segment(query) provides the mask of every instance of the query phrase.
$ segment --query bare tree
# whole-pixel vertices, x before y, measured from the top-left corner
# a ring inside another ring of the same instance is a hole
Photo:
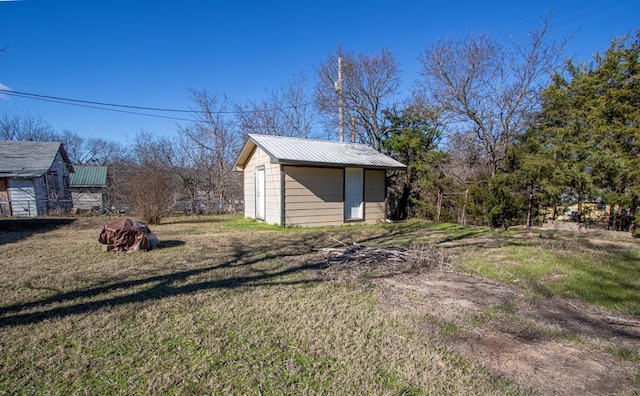
[[[175,157],[173,141],[165,137],[157,136],[147,131],[141,131],[136,135],[132,149],[135,158],[142,167],[152,168],[167,172],[171,171],[175,162],[174,155]]]
[[[530,33],[528,42],[521,44],[511,40],[511,47],[502,47],[494,36],[486,34],[470,35],[461,40],[439,40],[429,47],[421,56],[423,80],[419,82],[421,91],[429,101],[440,106],[443,110],[452,134],[465,137],[462,141],[472,136],[484,149],[482,154],[488,165],[492,176],[501,167],[508,149],[516,136],[524,132],[531,115],[538,107],[538,96],[544,77],[550,73],[559,61],[564,43],[546,42],[550,24],[547,19],[540,28]]]
[[[175,186],[173,180],[164,173],[156,169],[148,167],[139,167],[129,181],[130,198],[138,215],[145,222],[152,224],[159,224],[163,218],[169,214],[172,203]]]
[[[226,102],[224,98],[220,99],[217,94],[213,94],[206,91],[198,91],[194,90],[191,92],[193,101],[196,106],[194,113],[196,119],[191,125],[181,128],[181,132],[189,139],[194,147],[190,150],[191,160],[197,171],[199,176],[197,180],[198,188],[206,194],[208,212],[219,213],[226,210],[225,204],[234,197],[231,193],[237,189],[238,178],[232,172],[232,166],[241,144],[241,140],[236,132],[231,128],[231,124],[225,119],[226,109]]]
[[[5,111],[0,116],[0,140],[29,141],[57,141],[61,139],[55,132],[49,123],[40,117],[28,114],[22,114],[17,112]]]
[[[124,155],[125,148],[121,145],[115,142],[99,138],[92,138],[86,139],[81,137],[77,133],[66,130],[60,134],[60,142],[64,143],[66,150],[72,162],[81,165],[98,165],[102,166],[111,164],[117,161]]]
[[[123,187],[127,190],[126,194],[138,215],[145,221],[151,223],[159,223],[163,217],[170,213],[174,198],[179,186],[174,171],[175,155],[172,140],[156,136],[148,132],[142,131],[136,136],[132,151],[136,162],[130,165],[130,169],[124,169],[124,173],[119,175],[122,179]]]
[[[325,122],[334,130],[338,130],[339,99],[341,94],[344,104],[344,112],[347,125],[345,130],[352,126],[354,120],[357,140],[369,145],[380,152],[383,140],[388,132],[384,126],[384,117],[383,110],[394,107],[392,101],[397,93],[401,80],[401,73],[394,55],[390,50],[384,49],[377,54],[367,55],[360,53],[355,54],[345,51],[341,46],[318,67],[318,82],[315,89],[315,102],[319,110],[324,116]],[[342,59],[342,85],[338,86],[338,58]]]
[[[313,135],[312,129],[313,123],[313,110],[311,100],[305,88],[306,80],[304,74],[300,72],[292,77],[284,87],[270,92],[268,97],[260,102],[250,102],[244,106],[235,106],[237,119],[241,130],[244,134],[253,133],[307,138]]]
[[[139,166],[131,153],[125,152],[119,156],[118,160],[109,164],[108,172],[107,197],[108,206],[110,210],[120,211],[122,210],[126,211],[132,207],[132,201],[130,191],[131,181],[136,172],[139,170]]]

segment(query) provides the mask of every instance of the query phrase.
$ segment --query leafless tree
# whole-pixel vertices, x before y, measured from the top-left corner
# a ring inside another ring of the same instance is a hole
[[[64,143],[66,150],[72,162],[81,165],[98,165],[102,166],[112,164],[118,161],[124,154],[125,148],[116,142],[106,140],[99,138],[92,138],[86,139],[81,137],[77,133],[66,130],[60,134],[60,142]]]
[[[130,199],[138,216],[145,222],[152,224],[157,224],[170,213],[172,203],[174,198],[175,186],[173,179],[166,174],[156,169],[148,167],[139,167],[135,172],[129,182]]]
[[[193,146],[189,153],[192,162],[198,173],[199,177],[196,181],[200,190],[206,194],[208,212],[219,213],[225,211],[227,202],[234,197],[233,192],[238,189],[238,179],[232,171],[232,165],[242,142],[239,136],[225,117],[226,113],[226,99],[210,92],[192,90],[192,100],[195,105],[194,112],[195,120],[192,124],[181,128],[182,134],[190,140]]]
[[[444,165],[446,169],[446,174],[457,183],[465,184],[477,180],[481,180],[489,178],[492,173],[483,145],[474,134],[452,134],[448,140],[448,151],[449,155],[447,163]]]
[[[160,170],[166,172],[171,171],[175,162],[175,157],[173,141],[168,138],[154,135],[153,133],[146,131],[141,131],[135,137],[132,149],[134,157],[141,166]]]
[[[253,133],[307,138],[313,136],[313,110],[311,100],[306,90],[306,80],[304,74],[300,72],[292,77],[284,87],[270,92],[267,98],[259,102],[250,102],[244,106],[235,106],[237,121],[243,134]]]
[[[379,151],[387,132],[384,126],[384,117],[383,110],[393,107],[392,101],[397,93],[401,80],[401,74],[399,66],[391,50],[383,49],[378,54],[368,55],[360,53],[354,54],[339,47],[318,68],[318,82],[315,89],[315,102],[326,123],[332,130],[338,131],[339,99],[341,94],[344,101],[345,131],[352,129],[352,120],[354,121],[357,140],[369,145]],[[338,58],[342,58],[342,87],[338,86]]]
[[[0,140],[29,141],[57,141],[61,139],[55,132],[49,123],[40,117],[29,114],[24,114],[8,110],[0,114]]]
[[[139,168],[139,166],[132,156],[123,156],[116,161],[109,165],[108,171],[107,196],[107,205],[110,210],[126,210],[132,207],[130,192],[130,181]]]
[[[486,161],[492,176],[501,167],[508,149],[516,136],[524,132],[532,114],[538,107],[538,94],[547,75],[552,71],[559,61],[564,43],[548,42],[549,21],[545,20],[540,28],[531,32],[528,41],[522,44],[512,40],[509,46],[503,47],[494,36],[488,34],[470,35],[461,40],[438,40],[420,55],[423,79],[419,82],[420,91],[431,102],[440,106],[448,120],[448,128],[453,135],[462,136],[459,141],[472,138],[484,149],[481,155]]]
[[[170,212],[173,202],[175,193],[178,192],[179,186],[174,170],[175,155],[173,142],[167,138],[155,136],[149,132],[142,131],[136,136],[132,150],[135,162],[130,164],[128,168],[116,168],[121,171],[118,175],[126,196],[136,212],[144,221],[151,223],[157,223]]]

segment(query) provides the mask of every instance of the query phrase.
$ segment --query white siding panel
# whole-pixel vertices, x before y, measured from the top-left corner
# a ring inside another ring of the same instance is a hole
[[[281,225],[281,215],[280,217],[281,209],[281,185],[280,166],[276,164],[265,163],[266,187],[266,214],[265,221],[269,224],[274,224]]]
[[[8,193],[11,204],[11,208],[13,216],[18,217],[33,217],[38,215],[38,206],[36,202],[36,192],[34,186],[34,179],[8,179]]]
[[[104,192],[96,192],[88,190],[81,191],[72,191],[73,204],[74,208],[84,210],[102,209],[104,206]]]
[[[244,168],[244,184],[245,218],[256,218],[255,205],[255,168],[263,166],[265,170],[265,193],[266,197],[265,204],[265,222],[272,224],[280,224],[281,201],[280,184],[280,166],[277,164],[271,164],[269,156],[257,147],[250,156]]]
[[[244,176],[244,214],[245,218],[256,218],[255,209],[255,168],[247,166],[243,172]]]

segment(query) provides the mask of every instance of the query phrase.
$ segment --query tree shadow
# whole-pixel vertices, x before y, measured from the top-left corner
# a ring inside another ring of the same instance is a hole
[[[490,230],[486,228],[465,227],[454,224],[443,224],[439,227],[434,228],[425,226],[419,222],[402,222],[381,226],[385,233],[381,235],[375,235],[356,241],[361,244],[371,243],[379,245],[386,245],[392,243],[397,243],[398,239],[402,240],[404,245],[410,245],[418,242],[449,247],[457,247],[452,242],[460,241],[460,245],[465,245],[467,240],[471,240],[489,232]],[[434,239],[427,242],[424,239],[426,235],[436,236],[440,235],[444,236],[439,239]],[[449,235],[454,231],[454,235]]]
[[[71,224],[76,220],[73,218],[30,218],[26,219],[0,219],[0,245],[4,244],[17,242],[36,234],[46,233]]]
[[[169,219],[161,221],[161,225],[178,224],[191,224],[214,223],[223,223],[229,221],[229,216],[213,216],[215,215],[201,216],[203,217],[197,215],[193,216],[187,216],[181,217],[177,219]]]
[[[285,279],[288,275],[311,270],[319,270],[326,267],[326,262],[301,260],[297,265],[286,265],[281,270],[263,270],[256,268],[249,268],[248,274],[221,278],[216,278],[216,270],[250,267],[264,261],[302,255],[298,251],[266,250],[256,249],[236,241],[231,259],[212,266],[151,276],[139,279],[127,280],[58,294],[35,301],[0,307],[0,327],[26,325],[67,316],[94,312],[105,307],[113,307],[149,301],[156,301],[175,296],[195,293],[206,290],[219,289],[229,289],[245,287],[258,287],[264,285],[289,285],[321,282],[321,278],[314,276],[289,280]],[[301,240],[302,254],[311,252],[311,244]],[[194,277],[210,274],[212,279],[201,281],[193,281]],[[119,292],[116,297],[105,297],[112,292]],[[137,291],[126,292],[129,288]],[[19,313],[26,310],[34,312]],[[60,304],[64,306],[50,306]],[[147,286],[142,290],[138,289]]]
[[[179,240],[160,240],[155,248],[158,249],[173,248],[175,247],[184,246],[186,242]]]
[[[605,320],[605,315],[601,313],[599,309],[590,308],[587,304],[574,301],[572,302],[559,297],[546,297],[533,304],[526,316],[536,320],[540,320],[547,323],[552,326],[562,328],[561,335],[563,337],[571,336],[578,337],[583,337],[587,339],[599,338],[611,341],[614,339],[631,341],[636,343],[640,341],[640,328],[629,326],[612,325]],[[541,334],[539,338],[554,338],[553,336]]]

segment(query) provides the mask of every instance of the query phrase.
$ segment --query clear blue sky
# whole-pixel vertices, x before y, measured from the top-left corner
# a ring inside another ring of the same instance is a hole
[[[540,25],[540,19],[552,11],[552,34],[554,38],[573,37],[566,49],[566,56],[589,62],[593,54],[606,51],[612,39],[640,28],[640,1],[633,0],[423,1],[372,0],[362,1],[306,0],[288,1],[242,1],[31,0],[13,1],[0,0],[0,48],[6,48],[0,55],[0,84],[15,91],[92,101],[151,107],[187,109],[192,106],[187,89],[207,90],[226,95],[231,103],[259,102],[268,90],[278,89],[297,72],[304,71],[311,86],[315,80],[315,68],[340,44],[349,51],[371,53],[387,47],[394,52],[402,68],[404,96],[408,96],[419,71],[418,56],[437,38],[460,38],[469,33],[490,32],[505,38],[523,39],[528,31]],[[184,121],[160,119],[0,95],[0,110],[14,110],[40,116],[58,131],[70,130],[85,138],[99,137],[126,143],[142,130],[172,137]]]

